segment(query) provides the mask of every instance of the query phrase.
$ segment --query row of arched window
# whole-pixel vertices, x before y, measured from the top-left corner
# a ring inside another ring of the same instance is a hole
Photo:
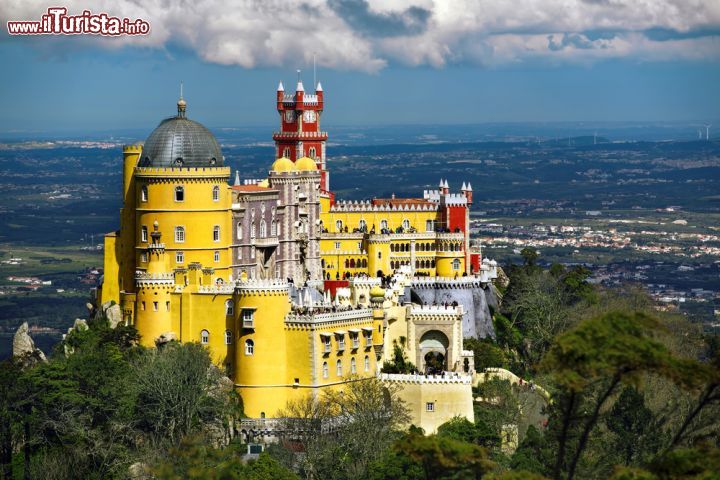
[[[181,226],[176,226],[174,229],[174,237],[175,243],[184,243],[186,238],[185,227]],[[214,242],[220,242],[221,237],[221,233],[220,226],[214,225],[212,232],[212,237]]]
[[[336,362],[336,376],[341,378],[344,374],[342,360],[338,359]],[[322,374],[324,379],[329,378],[329,365],[327,361],[323,362],[322,369]],[[356,361],[353,356],[350,361],[350,374],[352,375],[357,374],[357,368]],[[370,359],[368,355],[364,355],[364,372],[370,372]]]
[[[251,338],[244,341],[245,355],[251,356],[254,355],[254,342]],[[204,345],[209,344],[210,338],[210,334],[208,330],[204,329],[200,333],[200,343]],[[229,330],[224,331],[225,344],[228,345],[232,344],[233,340],[233,333]]]
[[[367,260],[365,259],[346,259],[345,262],[345,268],[367,268]]]
[[[259,238],[264,238],[268,236],[267,222],[263,219],[261,219],[258,226],[253,222],[250,227],[250,238],[255,238],[259,236]],[[269,235],[273,237],[278,235],[279,226],[277,222],[273,219],[270,223],[270,231]],[[242,222],[238,222],[236,226],[236,236],[238,240],[242,240],[243,236],[243,231]],[[259,229],[259,235],[257,234]]]
[[[177,202],[183,202],[185,199],[184,190],[184,186],[176,186],[174,190],[174,200]],[[142,185],[140,191],[140,202],[147,202],[149,198],[148,188],[146,185]],[[216,185],[212,189],[212,200],[216,202],[220,201],[220,187]]]

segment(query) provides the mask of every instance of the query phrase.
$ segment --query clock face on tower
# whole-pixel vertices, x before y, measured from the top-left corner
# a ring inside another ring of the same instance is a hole
[[[295,112],[291,110],[287,110],[289,111],[285,111],[285,121],[288,122],[293,122],[295,119]]]
[[[303,115],[305,123],[306,122],[314,122],[316,119],[316,112],[311,110],[307,110],[309,111],[305,111]]]

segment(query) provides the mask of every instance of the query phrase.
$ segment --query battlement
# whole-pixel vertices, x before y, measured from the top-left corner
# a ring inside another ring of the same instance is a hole
[[[198,293],[205,294],[214,294],[212,295],[221,294],[231,294],[234,292],[235,286],[229,282],[228,284],[210,285],[200,285],[198,288]]]
[[[285,323],[300,324],[311,324],[315,325],[334,322],[351,320],[355,321],[362,320],[366,320],[372,318],[372,313],[370,309],[349,309],[347,310],[319,313],[308,313],[304,314],[296,313],[289,313],[285,318]]]
[[[121,148],[123,148],[123,153],[141,153],[143,146],[143,142],[138,142],[138,143],[130,145],[125,145]]]
[[[471,385],[473,376],[454,372],[445,372],[444,375],[403,374],[392,374],[380,373],[378,377],[381,381],[386,382],[414,384],[458,384]]]
[[[407,205],[403,204],[398,205],[396,204],[373,204],[370,200],[352,201],[346,201],[340,200],[331,206],[330,211],[333,212],[381,212],[404,211],[412,212],[415,211],[436,211],[439,206],[432,204],[426,204],[422,205],[414,204]]]
[[[457,315],[461,316],[465,313],[461,305],[456,306],[434,305],[418,305],[412,304],[410,311],[411,315],[415,316],[424,315]]]
[[[145,178],[162,177],[172,176],[177,178],[208,177],[216,177],[229,178],[231,171],[230,167],[135,167],[134,171],[136,176]]]
[[[150,273],[143,271],[136,271],[135,276],[135,282],[138,287],[153,286],[161,285],[172,286],[175,284],[175,280],[174,273]]]
[[[411,281],[411,286],[414,288],[421,288],[436,289],[481,287],[491,281],[491,277],[488,275],[484,275],[474,275],[455,278],[449,277],[414,277]]]
[[[354,288],[365,288],[365,289],[380,285],[382,281],[377,277],[354,277],[349,279],[349,285]]]
[[[270,293],[279,294],[287,294],[289,291],[289,285],[286,280],[272,279],[256,279],[250,280],[238,281],[234,283],[236,291],[240,294],[254,294],[259,293],[272,294]]]

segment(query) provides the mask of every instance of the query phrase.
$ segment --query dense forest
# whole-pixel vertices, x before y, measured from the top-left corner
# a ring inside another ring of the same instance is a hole
[[[475,386],[475,422],[456,417],[431,436],[408,423],[409,415],[397,392],[375,379],[348,383],[344,390],[299,400],[282,411],[284,435],[256,458],[247,460],[247,448],[235,434],[243,415],[242,401],[222,372],[213,366],[206,349],[197,344],[169,343],[155,350],[139,347],[137,332],[131,327],[111,328],[101,315],[88,320],[87,327],[75,328],[46,361],[34,358],[17,358],[0,363],[0,463],[3,478],[29,479],[114,478],[201,479],[546,479],[720,479],[720,343],[685,316],[657,311],[642,290],[627,286],[613,291],[589,284],[585,268],[556,266],[540,268],[536,251],[525,249],[523,265],[508,266],[502,306],[493,313],[496,338],[466,341],[465,347],[475,351],[476,369],[503,367],[523,378],[521,385],[495,379]],[[547,393],[539,422],[521,422],[529,410],[527,385]],[[508,450],[504,437],[507,425],[519,425],[517,447]],[[411,368],[398,344],[389,369]]]

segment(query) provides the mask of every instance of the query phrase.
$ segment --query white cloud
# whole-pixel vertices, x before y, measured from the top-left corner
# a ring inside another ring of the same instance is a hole
[[[376,71],[391,63],[440,67],[454,63],[471,63],[499,65],[537,59],[558,62],[589,62],[603,58],[628,57],[649,61],[679,59],[720,60],[720,1],[712,0],[416,0],[412,1],[388,0],[239,0],[233,1],[211,0],[106,0],[94,1],[66,0],[70,13],[79,13],[84,9],[130,18],[142,18],[150,22],[152,31],[149,36],[96,39],[83,38],[82,42],[95,41],[110,48],[131,44],[157,48],[173,43],[190,48],[208,62],[246,67],[308,64],[316,52],[320,66],[337,69]],[[1,20],[37,20],[49,4],[43,0],[3,0],[0,6]]]

